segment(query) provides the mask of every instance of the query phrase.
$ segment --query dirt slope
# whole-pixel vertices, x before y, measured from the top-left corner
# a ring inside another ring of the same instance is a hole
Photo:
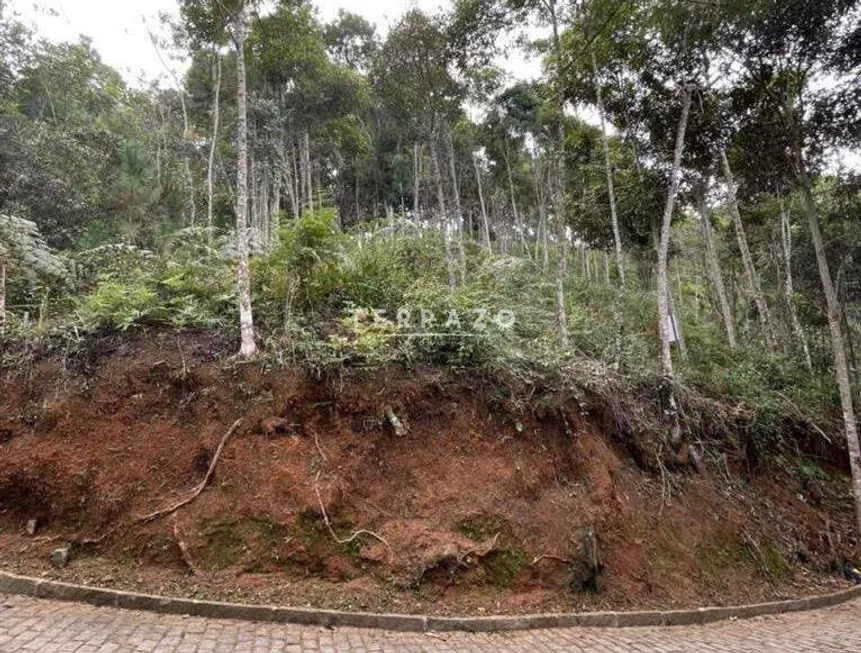
[[[842,584],[833,568],[850,550],[851,515],[843,473],[836,471],[800,482],[771,468],[742,479],[727,473],[743,469],[742,461],[728,458],[722,473],[656,475],[640,471],[624,446],[607,437],[564,397],[512,392],[430,371],[357,373],[321,382],[289,370],[232,362],[213,335],[154,335],[104,343],[91,357],[68,362],[56,356],[29,369],[13,369],[0,384],[0,566],[75,580],[188,595],[381,610],[472,613],[725,604],[823,591]],[[185,496],[204,477],[221,436],[238,417],[243,419],[217,466],[212,484],[194,502],[162,520],[110,530]],[[101,543],[77,546],[71,566],[51,571],[46,555],[63,540],[81,542],[110,533]],[[408,433],[397,437],[385,415],[388,406],[404,421]],[[23,524],[38,518],[38,536],[26,536]]]

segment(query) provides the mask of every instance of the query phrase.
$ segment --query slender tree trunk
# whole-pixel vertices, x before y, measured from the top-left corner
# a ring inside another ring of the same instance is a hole
[[[536,160],[533,179],[538,206],[542,269],[545,275],[549,269],[548,217],[547,213],[546,194],[542,184],[541,174],[538,168],[538,163]]]
[[[691,101],[691,88],[685,87],[683,95],[683,104],[676,137],[674,156],[667,199],[662,219],[658,252],[657,273],[658,313],[659,330],[661,343],[661,367],[663,375],[669,379],[673,377],[673,368],[669,327],[670,323],[669,300],[668,259],[671,226],[675,203],[680,183],[680,171]]]
[[[300,211],[306,209],[308,195],[307,184],[308,176],[306,170],[304,143],[304,133],[299,137],[297,154],[298,162],[298,179],[297,184],[299,188],[300,204]]]
[[[277,240],[280,223],[281,213],[281,202],[283,178],[283,155],[279,154],[277,162],[275,166],[275,174],[272,182],[273,186],[272,191],[272,195],[269,212],[269,237],[268,241],[270,245],[274,245]]]
[[[735,183],[725,150],[721,149],[720,154],[725,181],[728,187],[730,212],[733,222],[741,255],[747,286],[756,305],[759,319],[767,346],[772,350],[776,349],[777,343],[773,328],[769,309],[762,290],[759,277],[756,271],[750,251],[741,217],[737,199],[737,187]]]
[[[301,215],[301,209],[303,194],[303,179],[300,166],[297,162],[297,154],[295,144],[291,142],[291,153],[292,183],[291,182],[292,192],[293,210],[295,219],[299,219]]]
[[[666,205],[662,218],[658,250],[657,273],[658,313],[658,327],[661,345],[661,370],[667,385],[666,391],[667,401],[667,416],[671,422],[670,444],[678,449],[682,443],[682,432],[673,384],[674,375],[669,330],[672,326],[670,307],[671,300],[668,275],[668,257],[672,218],[680,183],[681,165],[692,98],[692,87],[686,86],[683,92],[682,110],[677,131],[673,163]]]
[[[355,203],[356,223],[357,225],[361,221],[360,202],[360,193],[358,175],[356,175],[355,184],[355,195],[354,199]]]
[[[566,348],[569,346],[569,337],[565,299],[565,293],[564,286],[567,269],[568,245],[568,239],[566,230],[563,223],[562,229],[559,229],[557,235],[557,260],[555,274],[555,296],[557,320],[557,326],[561,345]],[[561,219],[557,218],[560,223]]]
[[[680,354],[683,360],[688,360],[688,351],[682,323],[682,292],[681,279],[678,271],[678,267],[676,266],[678,285],[679,303],[676,305],[671,288],[668,296],[670,313],[673,317],[676,333],[678,340]]]
[[[194,181],[192,174],[189,156],[186,150],[189,144],[189,134],[190,136],[188,117],[185,100],[185,92],[174,76],[174,78],[179,89],[179,95],[181,102],[184,128],[183,133],[183,168],[188,191],[187,203],[188,221],[191,226],[194,226],[196,222],[196,207]]]
[[[844,421],[852,481],[852,488],[856,517],[856,534],[861,537],[861,446],[859,442],[849,370],[841,324],[840,308],[824,246],[818,211],[812,192],[812,185],[802,151],[801,139],[791,105],[786,106],[786,117],[792,137],[792,148],[798,182],[801,189],[805,210],[809,225],[826,302],[835,371],[837,378]]]
[[[306,130],[303,134],[302,145],[303,166],[305,178],[304,183],[307,194],[305,198],[307,202],[306,206],[310,212],[314,213],[313,184],[313,174],[310,155],[310,138],[309,134]]]
[[[208,236],[210,243],[212,240],[212,236],[214,212],[214,178],[215,158],[217,147],[220,117],[220,92],[221,86],[222,64],[221,56],[216,51],[215,74],[215,92],[213,104],[213,119],[212,135],[209,155],[207,173],[207,222]]]
[[[162,141],[161,134],[164,128],[163,121],[162,121],[159,128],[159,133],[154,138],[156,149],[156,163],[157,185],[160,190],[162,189],[162,166],[161,162],[162,152]],[[154,112],[156,118],[158,118],[160,113],[158,110]]]
[[[317,203],[319,211],[323,211],[324,206],[323,195],[323,184],[322,163],[318,163],[315,167],[317,174],[317,197],[318,201]]]
[[[420,195],[421,161],[421,149],[419,143],[415,141],[413,150],[414,152],[414,163],[413,180],[414,184],[413,195],[413,207],[414,219],[421,222]]]
[[[455,234],[458,253],[460,278],[462,283],[466,283],[466,255],[463,242],[463,225],[464,221],[463,216],[457,173],[455,154],[453,139],[450,132],[448,134],[448,143],[449,165],[455,203]]]
[[[602,143],[610,207],[612,227],[614,236],[616,259],[621,285],[625,287],[625,271],[623,253],[616,203],[613,168],[610,155],[609,143],[606,130],[605,117],[601,86],[598,77],[596,58],[593,49],[590,50],[599,116],[601,129]]]
[[[244,6],[236,19],[236,29],[235,40],[237,59],[237,140],[238,144],[237,159],[236,228],[238,266],[237,283],[240,318],[241,344],[240,355],[247,358],[255,355],[257,351],[254,334],[251,300],[249,266],[248,199],[248,141],[246,76],[244,47],[247,35],[247,19]]]
[[[554,173],[556,177],[554,192],[554,217],[556,225],[558,254],[555,283],[556,287],[556,312],[558,333],[561,345],[566,349],[569,344],[569,336],[564,287],[567,265],[567,251],[568,247],[567,222],[565,218],[566,191],[565,148],[565,100],[563,84],[563,54],[559,33],[558,17],[556,11],[556,0],[548,0],[547,5],[551,20],[553,49],[556,60],[555,98],[557,142],[554,151]]]
[[[477,184],[477,188],[481,212],[482,218],[482,239],[484,247],[489,251],[491,250],[491,241],[488,215],[483,192],[480,169],[477,158],[473,156],[473,162]]]
[[[790,316],[793,331],[798,342],[802,349],[807,370],[813,372],[812,362],[806,336],[800,321],[796,305],[792,272],[792,240],[790,218],[789,214],[782,205],[780,218],[781,228],[781,240],[784,258],[785,273],[784,278],[784,294]]]
[[[190,165],[189,157],[186,154],[183,164],[184,172],[188,189],[187,208],[189,225],[193,227],[196,223],[196,203],[194,183]]]
[[[726,290],[714,239],[714,235],[711,223],[711,213],[704,196],[699,199],[699,211],[697,215],[697,221],[705,247],[706,268],[712,288],[718,300],[720,313],[722,317],[730,348],[736,349],[737,345],[732,308],[728,300]]]
[[[257,168],[253,148],[248,152],[249,178],[249,189],[248,193],[250,215],[249,213],[249,248],[251,252],[255,251],[259,233],[259,209],[260,205],[258,195],[257,173]],[[252,134],[251,141],[255,140]]]
[[[516,199],[515,189],[513,179],[513,175],[507,150],[506,149],[504,156],[506,167],[509,186],[510,197],[514,220],[515,227],[518,232],[519,239],[521,243],[521,246],[524,251],[524,255],[529,256],[529,251],[526,244],[524,228],[522,222]]]
[[[437,193],[438,209],[440,213],[439,220],[444,241],[447,269],[448,283],[451,288],[456,287],[456,277],[454,255],[452,249],[450,222],[447,213],[445,201],[445,197],[435,137],[432,133],[430,140],[430,150],[431,162]]]

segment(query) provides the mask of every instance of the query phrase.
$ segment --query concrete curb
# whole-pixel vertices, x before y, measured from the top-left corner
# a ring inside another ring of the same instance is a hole
[[[84,586],[15,575],[0,571],[0,593],[13,594],[168,614],[331,627],[371,628],[402,632],[451,631],[474,632],[492,632],[571,627],[603,627],[608,628],[631,627],[696,625],[731,619],[740,619],[831,607],[861,596],[861,585],[831,594],[793,600],[729,607],[710,607],[688,610],[628,612],[606,612],[463,618],[414,615],[362,613],[259,605],[237,604],[157,596]]]

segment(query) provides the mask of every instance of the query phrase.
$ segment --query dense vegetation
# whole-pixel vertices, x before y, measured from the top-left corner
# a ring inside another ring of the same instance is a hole
[[[0,330],[8,342],[66,347],[106,331],[160,327],[234,330],[242,317],[244,356],[260,351],[274,360],[321,370],[342,366],[429,363],[531,383],[550,380],[606,394],[639,393],[654,406],[668,445],[708,459],[704,420],[746,433],[768,452],[791,450],[798,430],[834,440],[844,430],[861,502],[861,465],[853,402],[858,387],[861,209],[858,172],[839,168],[835,152],[850,152],[861,140],[859,6],[852,0],[752,0],[748,2],[460,0],[438,16],[409,11],[383,39],[367,21],[348,13],[325,25],[305,0],[280,0],[266,13],[250,3],[185,0],[170,48],[187,54],[192,65],[174,89],[132,90],[86,42],[50,45],[0,11]],[[529,51],[545,63],[542,80],[511,82],[494,66],[502,34],[519,34],[523,24],[532,26]],[[433,336],[412,335],[422,310],[434,315]],[[471,327],[482,309],[488,312],[487,329],[453,338]],[[492,319],[501,311],[513,311],[514,322]],[[6,347],[7,364],[22,351]],[[412,322],[395,318],[408,308]]]

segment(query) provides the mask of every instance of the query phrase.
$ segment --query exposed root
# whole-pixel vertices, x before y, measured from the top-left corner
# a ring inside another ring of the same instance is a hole
[[[226,443],[242,422],[241,418],[235,421],[222,438],[203,480],[188,496],[166,508],[158,510],[145,516],[139,517],[126,522],[120,522],[96,538],[84,539],[78,543],[83,546],[89,546],[99,544],[121,529],[136,524],[144,524],[173,513],[180,508],[190,503],[199,496],[211,480],[213,474],[218,461]]]
[[[135,519],[133,523],[147,523],[155,520],[159,518],[173,513],[180,508],[190,503],[201,494],[210,481],[221,454],[226,443],[230,437],[240,425],[242,418],[235,421],[222,438],[215,453],[205,476],[201,482],[188,496],[172,505],[149,514]]]
[[[530,566],[534,566],[543,560],[550,560],[564,564],[568,564],[572,561],[568,558],[563,558],[551,555],[546,554],[542,554],[534,558],[530,564]]]
[[[313,434],[315,443],[317,450],[321,457],[324,462],[328,462],[328,459],[320,444],[319,435],[315,429]]]
[[[352,542],[361,535],[367,535],[379,541],[386,546],[389,551],[391,557],[394,557],[394,552],[386,539],[372,531],[361,529],[355,532],[350,536],[346,538],[340,538],[335,532],[332,526],[322,500],[317,483],[319,477],[319,473],[316,480],[315,478],[314,489],[325,524],[330,534],[335,541],[340,544],[348,544]]]
[[[173,531],[182,559],[189,569],[194,575],[199,575],[200,571],[194,562],[187,545],[182,538],[179,530],[178,523],[174,519],[173,526]]]

